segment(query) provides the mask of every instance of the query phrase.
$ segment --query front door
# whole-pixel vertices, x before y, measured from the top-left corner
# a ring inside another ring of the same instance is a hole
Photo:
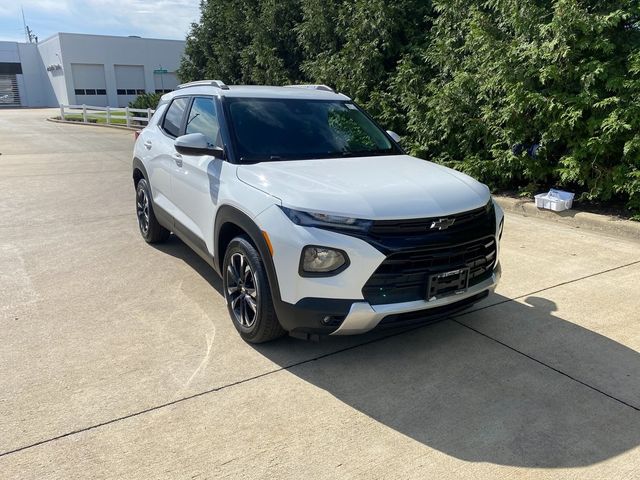
[[[175,170],[172,176],[172,199],[176,206],[175,229],[183,229],[181,233],[195,243],[205,245],[209,253],[213,253],[213,221],[217,207],[221,176],[222,171],[225,164],[224,160],[208,155],[193,155],[179,154],[181,162],[173,164]],[[202,133],[212,145],[221,146],[217,106],[213,97],[195,97],[192,103],[185,122],[184,134],[197,133]]]

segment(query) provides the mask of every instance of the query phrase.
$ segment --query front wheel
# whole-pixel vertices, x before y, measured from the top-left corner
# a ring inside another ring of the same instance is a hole
[[[223,266],[223,287],[229,313],[236,329],[244,340],[251,343],[262,343],[282,336],[285,332],[280,325],[274,309],[269,282],[262,260],[258,251],[250,242],[247,237],[242,236],[232,239],[226,251]]]

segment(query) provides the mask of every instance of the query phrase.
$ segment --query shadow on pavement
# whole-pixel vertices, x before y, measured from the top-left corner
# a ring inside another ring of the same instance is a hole
[[[223,295],[222,285],[222,281],[220,277],[211,266],[189,247],[180,240],[176,235],[172,234],[166,242],[151,244],[151,246],[162,252],[182,260],[191,267],[216,290],[218,294]]]
[[[574,467],[590,465],[618,455],[640,445],[640,412],[604,395],[465,327],[456,321],[446,320],[361,347],[290,368],[292,374],[328,392],[339,400],[387,426],[430,447],[467,461],[540,468]],[[511,302],[463,315],[464,321],[474,329],[474,319],[482,315],[485,321],[498,318],[507,329],[516,327],[527,331],[529,346],[555,338],[556,348],[564,348],[561,357],[571,360],[556,369],[571,375],[583,366],[572,367],[571,362],[583,362],[587,356],[589,367],[580,380],[590,385],[602,375],[627,379],[610,384],[612,391],[602,390],[615,397],[637,391],[640,383],[640,354],[612,340],[552,315],[556,304],[540,297],[529,297],[527,305]],[[256,347],[267,358],[278,359],[293,339],[284,340]],[[491,300],[496,302],[507,299],[495,294]],[[546,363],[545,353],[539,357],[529,354]]]
[[[303,380],[326,391],[344,403],[392,429],[434,449],[462,460],[525,467],[554,468],[588,466],[619,455],[640,445],[640,413],[615,398],[640,408],[640,353],[606,337],[555,316],[556,303],[541,297],[528,297],[524,304],[493,294],[489,299],[490,307],[461,314],[452,319],[402,332],[390,330],[380,331],[350,339],[333,337],[323,338],[319,344],[287,338],[254,347],[258,352]],[[209,266],[173,235],[170,241],[155,247],[188,263],[220,293],[222,281]],[[323,358],[296,365],[302,345],[308,353],[307,359]],[[470,327],[497,339],[504,345],[474,331]]]

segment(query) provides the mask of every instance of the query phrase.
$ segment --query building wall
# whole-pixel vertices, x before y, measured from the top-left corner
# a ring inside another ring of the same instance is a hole
[[[43,69],[46,73],[46,77],[49,84],[48,106],[57,106],[60,104],[70,104],[68,92],[67,77],[70,77],[71,66],[67,61],[65,64],[59,36],[55,35],[37,44]]]
[[[53,92],[47,77],[47,73],[44,67],[36,44],[18,43],[18,51],[22,68],[22,85],[21,98],[23,106],[34,107],[43,107],[51,104],[51,99]]]
[[[180,59],[184,50],[185,41],[94,35],[87,35],[64,33],[58,34],[65,64],[70,63],[99,64],[104,65],[108,106],[126,106],[137,94],[129,94],[119,95],[116,91],[124,89],[118,85],[116,69],[122,81],[129,82],[136,78],[135,82],[124,90],[144,90],[148,92],[154,92],[156,81],[153,71],[161,67],[174,75],[165,74],[164,79],[168,85],[164,89],[173,89],[177,84],[175,73],[179,65]],[[73,92],[77,88],[72,80],[68,90],[70,102],[79,104],[88,102],[80,100]],[[144,79],[140,82],[140,73]]]
[[[12,42],[0,42],[0,63],[6,64],[6,63],[19,65],[19,73],[13,73],[8,76],[14,76],[17,84],[20,102],[19,106],[36,107],[46,106],[49,100],[47,87],[45,84],[45,76],[37,49],[36,44],[31,44]],[[4,81],[8,75],[4,75]]]
[[[55,107],[61,104],[81,104],[101,106],[125,106],[141,92],[168,91],[174,89],[178,83],[176,73],[185,45],[185,41],[63,33],[59,33],[37,44],[9,42],[0,42],[0,62],[21,63],[22,73],[16,76],[22,106],[37,107],[48,106]],[[154,70],[167,70],[162,74],[154,74]]]

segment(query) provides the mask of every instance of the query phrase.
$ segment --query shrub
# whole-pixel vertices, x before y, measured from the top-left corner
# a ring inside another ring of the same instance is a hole
[[[160,93],[145,93],[137,96],[133,101],[129,102],[129,107],[137,109],[146,109],[150,108],[155,110],[161,98],[162,94]]]

